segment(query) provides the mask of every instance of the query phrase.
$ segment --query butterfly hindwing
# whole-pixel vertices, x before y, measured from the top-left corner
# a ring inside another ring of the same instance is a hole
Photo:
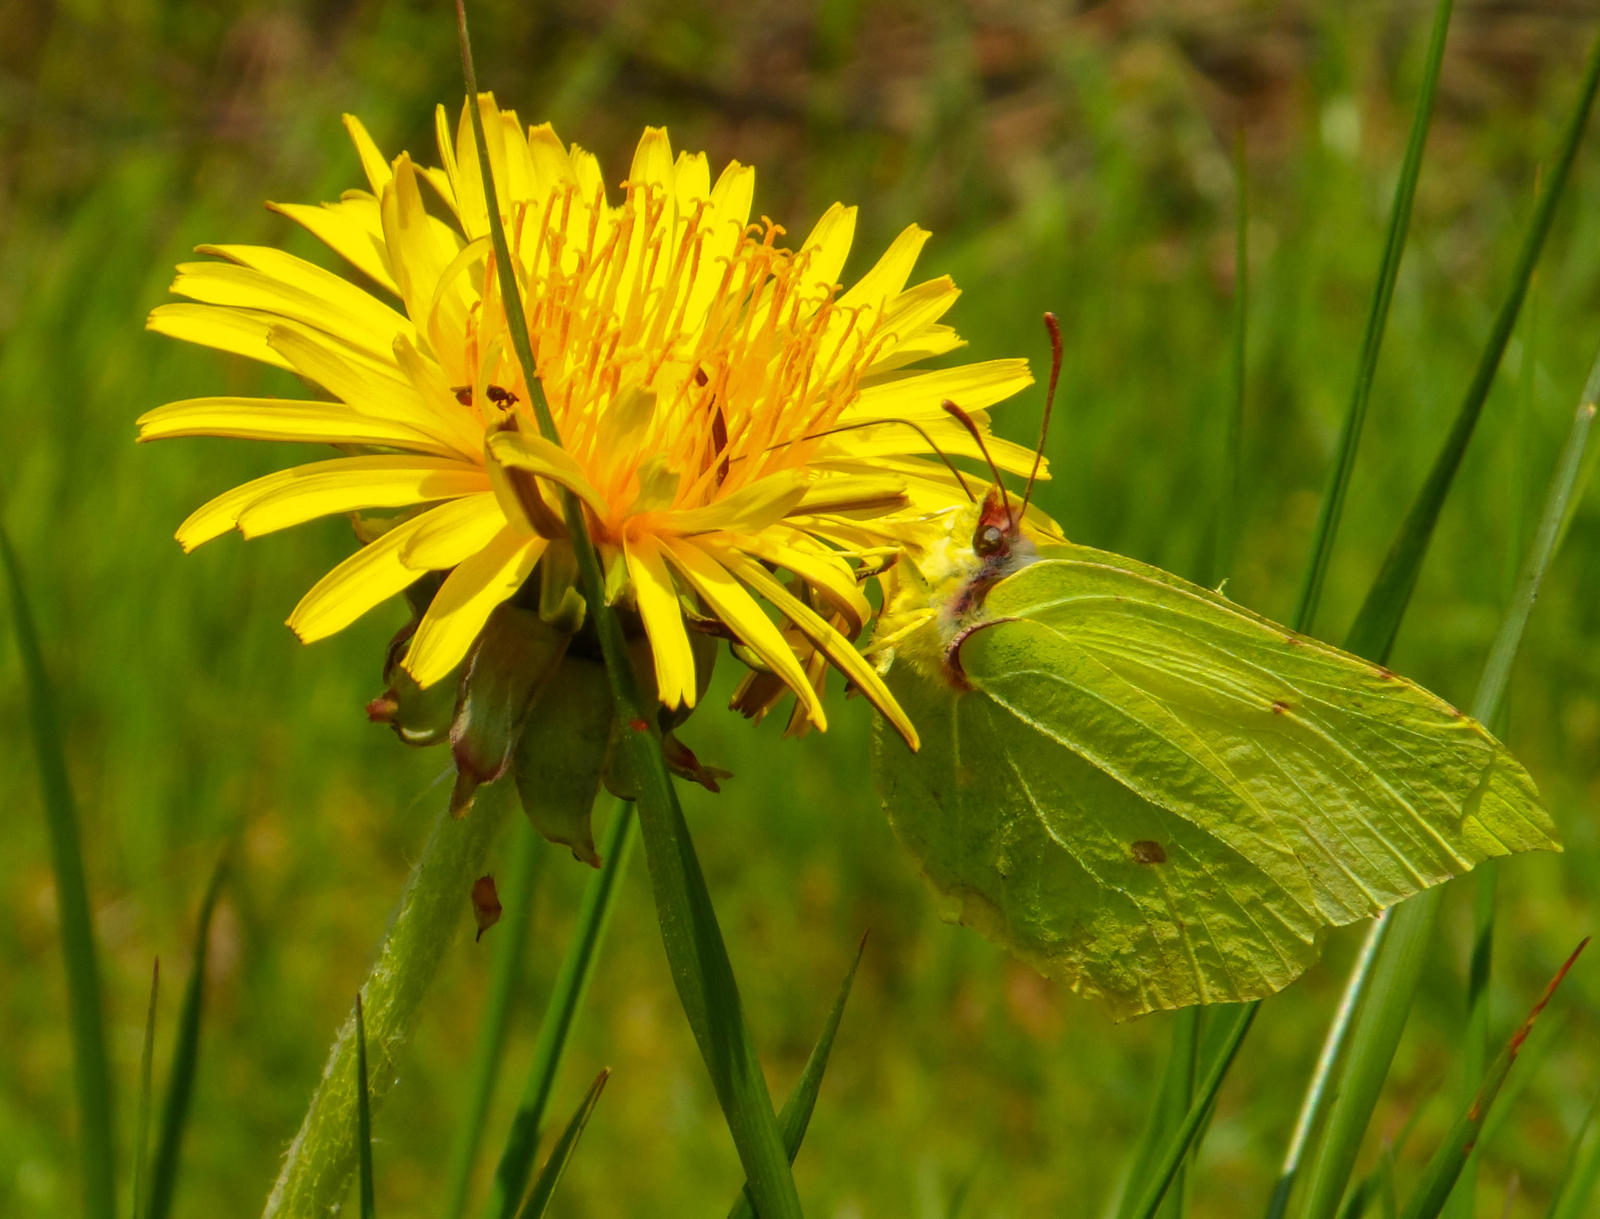
[[[954,658],[967,685],[907,664],[891,669],[890,686],[924,734],[919,756],[879,741],[878,781],[890,818],[937,888],[958,902],[962,919],[1082,993],[1102,995],[1119,1016],[1194,1003],[1256,998],[1285,986],[1314,960],[1319,930],[1364,916],[1497,854],[1555,846],[1554,832],[1527,774],[1483,728],[1428,692],[1382,668],[1288,630],[1165,572],[1087,547],[1057,546],[989,591],[978,627],[962,638]]]

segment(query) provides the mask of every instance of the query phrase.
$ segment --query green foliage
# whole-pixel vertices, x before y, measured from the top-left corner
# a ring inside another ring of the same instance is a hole
[[[914,756],[880,731],[875,753],[884,804],[897,831],[938,889],[959,903],[961,918],[1083,995],[1102,998],[1118,1018],[1189,1004],[1254,999],[1279,990],[1315,960],[1321,929],[1362,918],[1497,855],[1556,846],[1553,827],[1526,772],[1480,724],[1391,671],[1290,631],[1168,573],[1087,547],[1051,548],[994,587],[971,619],[956,622],[944,672],[929,676],[901,663],[890,670],[891,686],[923,733],[924,747]]]
[[[183,557],[170,530],[206,496],[305,454],[208,443],[135,450],[129,420],[157,403],[204,392],[281,392],[288,381],[139,331],[189,247],[204,240],[263,241],[318,255],[260,200],[329,200],[360,181],[336,118],[350,109],[391,145],[427,155],[433,103],[460,94],[447,19],[418,7],[180,3],[19,9],[8,29],[0,293],[0,424],[9,440],[4,509],[42,625],[99,927],[111,1073],[133,1099],[151,956],[181,954],[193,931],[193,897],[228,826],[242,819],[241,877],[217,911],[202,1063],[182,1168],[180,1211],[254,1214],[441,800],[442,751],[404,750],[362,716],[403,605],[308,649],[281,626],[297,595],[353,545],[340,523]],[[931,11],[849,3],[730,22],[713,4],[536,7],[491,0],[475,9],[482,69],[504,101],[599,150],[614,179],[644,123],[669,123],[675,143],[759,166],[758,208],[801,227],[836,198],[862,203],[857,269],[911,219],[934,229],[927,270],[952,272],[966,294],[952,316],[977,359],[1022,354],[1047,307],[1061,314],[1069,346],[1043,504],[1078,539],[1211,582],[1209,517],[1195,493],[1215,486],[1218,423],[1232,407],[1233,200],[1223,147],[1242,114],[1251,149],[1250,329],[1233,600],[1288,616],[1346,407],[1425,48],[1421,22],[1364,6],[1265,6],[1239,21],[1175,5],[1157,21],[1121,5],[936,20]],[[874,931],[799,1175],[808,1211],[936,1214],[976,1162],[985,1166],[966,1219],[1077,1212],[1110,1193],[1150,1103],[1172,1022],[1157,1016],[1115,1027],[976,936],[939,925],[924,886],[865,794],[867,714],[859,702],[830,703],[830,733],[790,742],[718,712],[735,676],[725,664],[684,739],[737,778],[683,802],[774,1083],[797,1075],[816,1036],[814,1003],[837,984],[840,947]],[[1458,7],[1436,120],[1318,621],[1336,639],[1350,619],[1476,363],[1581,70],[1590,17]],[[1580,156],[1538,274],[1542,324],[1513,338],[1439,526],[1392,664],[1454,700],[1467,699],[1600,325],[1597,161]],[[565,1043],[573,1063],[616,1067],[606,1109],[570,1166],[551,1213],[688,1213],[741,1179],[713,1094],[701,1085],[638,869],[613,889],[613,930]],[[1598,507],[1590,495],[1544,588],[1511,689],[1506,742],[1537,778],[1569,850],[1504,866],[1490,1005],[1502,1029],[1564,954],[1600,883],[1592,794],[1600,766]],[[38,773],[23,761],[0,774],[10,822],[0,921],[0,1023],[19,1050],[0,1062],[0,1212],[50,1215],[79,1205],[78,1109]],[[1262,1008],[1211,1119],[1190,1213],[1208,1219],[1264,1196],[1360,934],[1331,933],[1325,963]],[[458,934],[380,1116],[379,1205],[397,1214],[443,1196],[444,1149],[461,1117],[499,927],[477,949]],[[1594,1091],[1598,992],[1587,968],[1568,980],[1571,1021],[1484,1145],[1482,1203],[1494,1215],[1515,1173],[1517,1219],[1547,1213]],[[1471,901],[1450,895],[1358,1172],[1395,1128],[1417,1124],[1392,1153],[1403,1196],[1451,1120]],[[536,1011],[553,989],[591,872],[552,851],[515,1011]],[[0,648],[0,713],[27,724],[25,672]],[[513,1019],[503,1063],[520,1078],[543,1028]],[[1030,442],[1036,406],[997,410],[1000,431]],[[518,1102],[503,1088],[489,1110],[491,1141]],[[1563,1219],[1588,1213],[1578,1181],[1562,1191]],[[509,835],[484,867],[511,874]]]

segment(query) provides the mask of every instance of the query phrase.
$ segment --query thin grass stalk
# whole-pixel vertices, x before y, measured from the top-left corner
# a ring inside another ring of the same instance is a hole
[[[516,1219],[540,1219],[545,1214],[555,1189],[569,1162],[584,1129],[610,1076],[610,1068],[605,1068],[598,1074],[552,1151],[534,1184],[525,1204]]]
[[[1338,1064],[1360,996],[1365,993],[1388,914],[1385,910],[1371,922],[1348,978],[1313,1071],[1267,1211],[1267,1219],[1281,1219],[1286,1213],[1291,1194],[1318,1117],[1328,1097],[1327,1090],[1334,1068]]]
[[[1225,420],[1221,467],[1221,495],[1217,518],[1216,558],[1213,573],[1219,581],[1231,575],[1242,515],[1241,457],[1247,376],[1247,334],[1249,310],[1248,201],[1248,171],[1246,138],[1242,127],[1236,132],[1234,148],[1235,191],[1235,239],[1230,398]]]
[[[1326,1219],[1336,1213],[1409,1013],[1446,886],[1436,886],[1397,906],[1386,921],[1371,977],[1371,988],[1356,1018],[1349,1056],[1340,1074],[1338,1094],[1331,1108],[1301,1214],[1302,1219]],[[1598,356],[1590,373],[1515,595],[1488,655],[1471,710],[1479,721],[1492,720],[1503,698],[1509,674],[1539,588],[1553,555],[1570,502],[1576,490],[1600,391],[1600,360]]]
[[[1222,1083],[1259,1009],[1259,1001],[1237,1006],[1233,1022],[1220,1036],[1218,1048],[1210,1060],[1194,1100],[1182,1123],[1175,1129],[1153,1170],[1151,1182],[1130,1214],[1133,1219],[1152,1219],[1160,1207],[1183,1160],[1211,1110]]]
[[[1489,337],[1453,425],[1405,521],[1385,557],[1377,579],[1358,613],[1352,634],[1373,640],[1372,652],[1388,653],[1400,623],[1385,608],[1390,601],[1409,599],[1445,497],[1471,439],[1523,301],[1558,204],[1563,195],[1600,83],[1600,36],[1597,32],[1549,181],[1537,203],[1514,268],[1510,288],[1497,313]]]
[[[150,1119],[153,1108],[153,1065],[156,1016],[159,987],[159,957],[153,963],[149,1004],[141,1055],[139,1076],[140,1082],[139,1105],[137,1112],[133,1156],[133,1178],[130,1211],[133,1219],[145,1219],[148,1188],[147,1176]]]
[[[481,874],[491,845],[510,812],[512,798],[503,784],[483,788],[467,817],[456,819],[442,810],[401,895],[397,912],[361,990],[369,1065],[369,1101],[376,1110],[397,1076],[398,1061],[421,1001],[469,911],[471,883]],[[355,1021],[352,1013],[340,1028],[304,1120],[291,1145],[264,1212],[267,1219],[288,1219],[325,1214],[342,1203],[356,1165]]]
[[[602,867],[590,877],[581,902],[575,926],[543,1014],[523,1097],[513,1118],[482,1215],[487,1219],[509,1219],[530,1178],[550,1096],[611,918],[621,877],[625,874],[636,835],[633,804],[618,799],[601,848]]]
[[[746,1027],[733,971],[662,750],[656,708],[643,698],[619,621],[605,601],[603,577],[581,504],[573,493],[561,490],[566,531],[575,554],[590,621],[595,626],[622,725],[621,756],[638,782],[638,814],[662,935],[674,981],[744,1169],[764,1219],[796,1219],[802,1212],[759,1059]],[[463,0],[457,0],[458,24],[470,116],[483,179],[490,231],[508,327],[540,429],[546,440],[559,445],[560,438],[540,385],[513,263],[501,220],[480,110]]]
[[[185,989],[164,1102],[161,1127],[152,1163],[147,1214],[150,1219],[167,1219],[175,1193],[182,1140],[186,1130],[198,1060],[206,965],[212,917],[229,867],[231,848],[225,848],[213,869],[198,916],[190,969]]]
[[[1198,1063],[1201,1009],[1197,1006],[1180,1009],[1170,1015],[1171,1039],[1162,1078],[1138,1145],[1129,1163],[1116,1212],[1117,1219],[1130,1219],[1136,1204],[1142,1200],[1141,1184],[1149,1179],[1174,1130],[1181,1125],[1193,1102],[1195,1078]],[[1181,1163],[1162,1211],[1164,1216],[1172,1214],[1171,1204],[1182,1197],[1183,1167]]]
[[[1341,429],[1333,472],[1320,509],[1312,547],[1294,615],[1296,628],[1308,633],[1312,630],[1367,411],[1373,381],[1403,253],[1433,109],[1454,0],[1441,0],[1436,4],[1422,82],[1388,220],[1384,248],[1365,327],[1351,399]]]
[[[66,975],[77,1109],[84,1212],[87,1219],[113,1219],[116,1210],[112,1081],[106,1051],[102,997],[75,802],[71,789],[54,700],[20,566],[6,531],[0,525],[0,554],[13,608],[14,634],[27,688],[29,726],[34,743],[48,835]]]
[[[355,998],[354,1013],[356,1031],[357,1111],[357,1137],[359,1152],[358,1192],[360,1219],[375,1219],[375,1188],[372,1155],[371,1112],[365,1030],[360,994]]]
[[[517,839],[508,888],[509,904],[507,915],[497,926],[488,989],[469,1075],[466,1106],[458,1124],[450,1156],[443,1214],[449,1219],[459,1219],[464,1214],[474,1166],[493,1093],[501,1073],[511,1002],[520,982],[533,911],[537,872],[548,851],[547,843],[525,822],[515,833]]]
[[[1422,1176],[1403,1212],[1406,1219],[1436,1219],[1449,1199],[1453,1187],[1472,1150],[1484,1134],[1486,1120],[1508,1075],[1537,1020],[1589,941],[1586,936],[1560,968],[1524,1021],[1486,1073],[1481,1085],[1425,1167]]]

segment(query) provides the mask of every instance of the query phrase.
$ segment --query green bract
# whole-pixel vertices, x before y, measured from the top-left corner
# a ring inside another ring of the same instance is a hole
[[[926,637],[901,651],[943,657],[943,664],[894,663],[888,683],[922,734],[923,749],[914,755],[879,723],[873,754],[880,793],[894,828],[962,920],[1080,993],[1102,997],[1119,1019],[1162,1008],[1257,998],[1281,989],[1316,959],[1321,929],[1357,920],[1500,854],[1559,846],[1530,776],[1481,725],[1425,690],[1379,666],[1297,633],[1165,572],[1104,551],[1054,545],[998,583],[964,617],[943,613],[920,630]]]

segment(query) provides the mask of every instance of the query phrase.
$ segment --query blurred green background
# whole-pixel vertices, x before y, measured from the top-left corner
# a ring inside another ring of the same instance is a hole
[[[201,1070],[176,1213],[255,1214],[446,787],[443,753],[409,751],[364,718],[399,604],[310,649],[281,626],[298,595],[352,545],[341,521],[182,556],[170,533],[203,498],[301,455],[232,441],[132,445],[134,416],[175,397],[270,388],[261,370],[142,332],[178,261],[203,240],[314,246],[261,200],[318,201],[361,182],[338,115],[357,112],[390,156],[405,148],[431,162],[432,106],[460,99],[452,14],[444,4],[10,1],[0,7],[0,505],[30,579],[60,700],[84,825],[124,1143],[129,1142],[151,957],[164,964],[161,1046],[169,1045],[195,910],[220,844],[238,826],[243,846],[214,931]],[[758,166],[757,207],[800,232],[835,198],[862,204],[856,273],[909,221],[935,230],[922,269],[954,274],[967,293],[953,317],[975,358],[1044,354],[1043,309],[1061,316],[1068,348],[1044,501],[1074,538],[1209,576],[1234,296],[1232,140],[1242,130],[1249,148],[1250,319],[1242,519],[1229,595],[1280,618],[1289,612],[1345,402],[1421,62],[1429,4],[981,3],[578,0],[535,6],[488,0],[473,6],[480,78],[529,122],[549,118],[620,176],[642,125],[668,123],[676,144]],[[1170,1033],[1161,1016],[1119,1026],[962,929],[942,925],[869,790],[863,706],[840,708],[828,736],[787,743],[709,701],[684,734],[703,758],[739,772],[720,797],[687,792],[688,811],[776,1094],[792,1084],[862,931],[873,933],[797,1173],[810,1214],[939,1216],[970,1177],[969,1215],[1093,1214],[1115,1183],[1148,1107]],[[1543,4],[1459,3],[1406,258],[1318,633],[1340,637],[1466,386],[1575,85],[1594,16],[1556,0]],[[1600,333],[1599,135],[1579,165],[1393,661],[1458,703],[1469,694]],[[563,1215],[706,1213],[732,1197],[738,1166],[666,973],[641,861],[637,857],[554,1106],[565,1114],[602,1064],[615,1072],[556,1202]],[[1547,792],[1569,850],[1504,866],[1493,1021],[1505,1035],[1595,916],[1600,873],[1600,502],[1589,496],[1537,609],[1512,692],[1508,738]],[[77,1205],[69,1049],[52,886],[16,657],[0,647],[0,808],[0,1215],[72,1213]],[[1326,963],[1263,1009],[1204,1148],[1193,1213],[1221,1217],[1261,1207],[1359,930],[1330,936]],[[1600,966],[1583,963],[1534,1043],[1485,1159],[1482,1215],[1538,1216],[1600,1077]],[[461,937],[377,1126],[378,1207],[395,1216],[433,1212],[484,991],[489,948]],[[1452,1116],[1470,898],[1455,895],[1370,1148],[1422,1111],[1401,1163],[1415,1168]],[[540,878],[532,958],[488,1138],[497,1147],[586,872],[553,847]],[[1037,393],[997,416],[999,430],[1025,441],[1037,425]]]

